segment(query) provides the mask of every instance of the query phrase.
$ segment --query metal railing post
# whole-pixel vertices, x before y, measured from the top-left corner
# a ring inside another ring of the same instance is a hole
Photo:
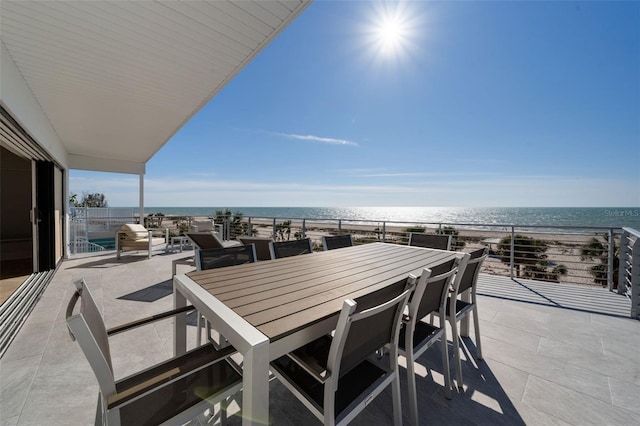
[[[626,287],[627,263],[627,259],[629,258],[630,246],[629,248],[630,238],[630,232],[624,229],[620,239],[620,250],[619,254],[620,258],[618,284],[617,293],[622,295],[625,291]]]
[[[511,232],[510,253],[510,277],[513,281],[514,277],[514,272],[515,250],[515,227],[511,225]]]
[[[620,257],[618,291],[619,294],[625,294],[631,301],[630,318],[640,320],[640,232],[631,228],[623,228],[620,243]]]
[[[386,242],[386,222],[383,222],[382,233],[382,242]]]
[[[84,210],[84,215],[85,235],[88,242],[89,227],[88,210],[88,209],[85,205]]]
[[[612,228],[610,228],[609,231],[608,259],[607,276],[607,283],[609,291],[613,291],[614,279],[614,266],[615,248],[614,233]]]
[[[276,219],[274,216],[273,220],[272,233],[272,238],[275,242],[276,240],[276,234],[277,236],[276,229]]]
[[[306,219],[303,219],[302,224],[302,238],[306,238]]]
[[[247,234],[248,236],[252,236],[253,235],[252,228],[252,224],[251,217],[248,217],[247,228]]]
[[[342,235],[342,229],[341,225],[342,221],[340,218],[338,221],[338,234],[341,235]]]

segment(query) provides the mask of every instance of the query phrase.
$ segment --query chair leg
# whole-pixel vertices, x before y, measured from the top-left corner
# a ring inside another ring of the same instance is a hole
[[[223,426],[227,423],[227,412],[229,404],[229,400],[225,398],[220,404],[220,424]]]
[[[452,387],[449,362],[448,345],[446,334],[441,337],[441,347],[442,357],[443,371],[445,382],[445,395],[446,399],[452,399]]]
[[[410,417],[412,425],[417,426],[418,424],[417,394],[415,374],[414,357],[412,353],[406,353],[407,373],[407,379],[409,395]]]
[[[197,339],[196,343],[198,347],[201,346],[202,342],[202,329],[201,324],[202,316],[199,311],[196,311],[197,318],[196,322],[197,332]]]
[[[398,366],[396,365],[395,372],[396,374],[392,384],[393,409],[394,415],[394,426],[401,426],[402,424],[401,396],[400,383],[400,379]],[[397,355],[396,357],[396,363],[397,365]]]
[[[456,319],[453,314],[450,321],[452,332],[452,338],[454,355],[454,359],[456,371],[456,375],[457,387],[462,390],[463,386],[462,377],[460,352],[458,326]]]
[[[477,309],[477,305],[474,305],[473,312],[473,317],[475,333],[476,341],[476,356],[477,360],[482,360],[483,358],[482,354],[481,343],[479,323],[479,317]]]
[[[100,393],[98,394],[97,409],[96,407],[95,424],[97,426],[102,426],[104,422],[103,416],[102,397]]]

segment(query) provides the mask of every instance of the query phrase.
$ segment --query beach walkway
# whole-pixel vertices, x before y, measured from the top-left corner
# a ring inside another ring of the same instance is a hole
[[[463,366],[465,391],[455,392],[451,400],[446,400],[442,391],[443,378],[438,344],[419,358],[418,381],[421,424],[468,425],[520,424],[541,425],[636,425],[640,414],[637,396],[640,392],[640,329],[638,321],[628,319],[629,307],[627,299],[600,288],[552,284],[526,280],[512,281],[505,277],[481,274],[479,305],[484,361],[476,363],[474,340],[467,338]],[[36,307],[0,362],[0,425],[93,425],[98,390],[96,381],[76,342],[70,340],[64,319],[66,305],[71,294],[73,280],[85,278],[103,312],[108,327],[172,308],[171,261],[190,254],[186,253],[160,254],[151,258],[126,254],[117,262],[113,253],[64,261]],[[156,325],[114,337],[111,343],[115,371],[118,378],[169,357],[173,351],[170,319]],[[273,425],[320,424],[277,380],[271,383],[270,415]],[[389,425],[391,420],[391,393],[385,392],[354,420],[355,425]],[[407,404],[406,377],[402,368],[403,404]],[[189,327],[189,340],[194,340],[195,327]],[[231,417],[229,424],[241,424],[239,417]],[[239,409],[235,403],[230,406],[231,415]],[[208,421],[203,415],[195,424],[204,424]],[[188,271],[182,265],[178,273]]]

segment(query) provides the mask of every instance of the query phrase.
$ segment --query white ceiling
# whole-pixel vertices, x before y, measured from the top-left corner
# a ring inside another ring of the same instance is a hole
[[[202,107],[267,44],[308,6],[310,0],[206,1],[61,1],[1,0],[0,5],[1,40],[70,156],[145,163]]]

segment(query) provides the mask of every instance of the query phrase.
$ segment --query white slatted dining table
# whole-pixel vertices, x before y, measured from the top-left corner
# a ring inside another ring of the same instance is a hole
[[[424,268],[433,267],[457,256],[455,252],[384,243],[372,243],[328,251],[223,268],[181,274],[174,277],[174,303],[176,308],[184,306],[189,302],[243,355],[243,395],[242,405],[243,425],[256,424],[268,424],[269,390],[269,362],[335,329],[339,312],[346,297],[354,299],[385,287],[411,274],[419,276]],[[186,352],[186,315],[179,315],[174,322],[174,346],[176,355]]]

